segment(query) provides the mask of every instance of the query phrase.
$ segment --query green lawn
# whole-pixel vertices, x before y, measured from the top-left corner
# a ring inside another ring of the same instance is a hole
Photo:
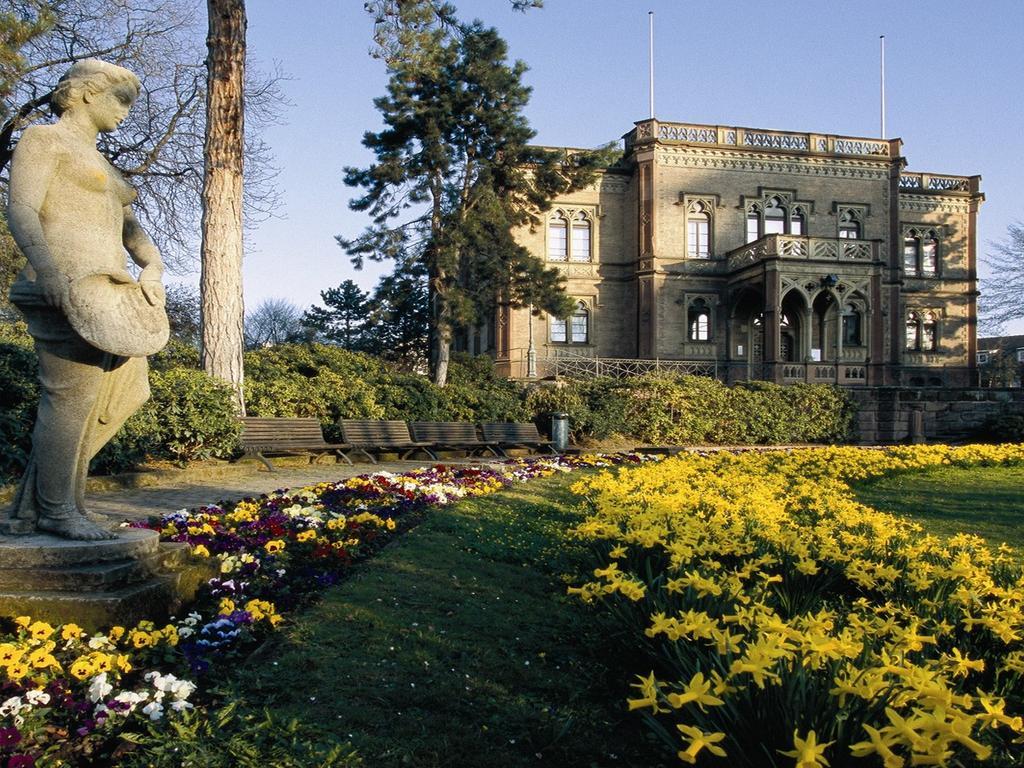
[[[326,593],[321,603],[297,616],[296,623],[237,672],[240,682],[228,696],[250,713],[266,706],[281,722],[293,719],[317,729],[319,738],[338,743],[350,742],[368,766],[495,768],[525,766],[658,766],[662,755],[648,740],[638,716],[627,712],[625,702],[636,659],[608,657],[610,644],[596,617],[566,597],[563,575],[575,571],[586,552],[578,543],[566,541],[564,532],[580,515],[568,487],[573,478],[562,476],[518,486],[502,493],[430,512],[425,522],[358,569],[351,579]]]
[[[858,500],[877,509],[911,517],[920,522],[930,532],[943,536],[964,532],[976,534],[984,538],[994,547],[1004,542],[1012,546],[1024,556],[1024,467],[979,467],[967,469],[950,467],[937,468],[904,474],[860,484],[856,489]]]

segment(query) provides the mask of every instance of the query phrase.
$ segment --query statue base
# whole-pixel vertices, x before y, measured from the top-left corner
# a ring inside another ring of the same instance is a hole
[[[52,623],[74,622],[90,632],[114,625],[131,626],[144,618],[159,622],[193,598],[197,587],[213,575],[213,567],[207,559],[192,558],[187,544],[160,544],[158,532],[144,529],[122,529],[115,540],[73,541],[39,532],[0,538],[0,615],[10,617],[26,615]]]

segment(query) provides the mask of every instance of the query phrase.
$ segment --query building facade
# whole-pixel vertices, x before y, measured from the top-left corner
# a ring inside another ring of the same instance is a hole
[[[757,379],[779,382],[829,382],[844,385],[964,386],[976,381],[976,216],[981,201],[980,178],[907,171],[899,139],[883,140],[646,120],[626,134],[624,160],[601,174],[594,184],[556,201],[539,228],[519,233],[519,240],[540,259],[563,272],[576,310],[566,319],[498,305],[492,325],[469,342],[472,350],[490,349],[502,374],[522,379],[562,373],[616,374],[665,369],[710,374],[728,382]]]

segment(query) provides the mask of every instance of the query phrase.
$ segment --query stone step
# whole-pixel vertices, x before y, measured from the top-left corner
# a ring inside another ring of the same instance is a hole
[[[159,544],[159,534],[155,531],[144,529],[117,529],[117,539],[98,541],[73,541],[42,533],[18,536],[0,536],[0,569],[26,569],[74,566],[109,561],[145,558],[157,553]]]
[[[181,579],[179,574],[153,576],[145,581],[118,589],[93,592],[0,590],[0,615],[12,616],[23,615],[56,624],[72,621],[88,631],[93,631],[116,624],[131,627],[143,617],[158,623],[165,620],[169,614],[181,607],[177,595],[177,582]]]
[[[88,564],[48,568],[0,568],[0,590],[20,590],[29,584],[34,592],[79,592],[122,587],[148,578],[156,569],[146,560],[125,559]]]

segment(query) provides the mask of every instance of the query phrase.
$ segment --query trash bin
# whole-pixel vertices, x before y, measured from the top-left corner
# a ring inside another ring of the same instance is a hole
[[[568,414],[559,412],[549,414],[550,418],[550,436],[554,449],[559,452],[563,452],[567,450],[569,443],[569,418]]]

